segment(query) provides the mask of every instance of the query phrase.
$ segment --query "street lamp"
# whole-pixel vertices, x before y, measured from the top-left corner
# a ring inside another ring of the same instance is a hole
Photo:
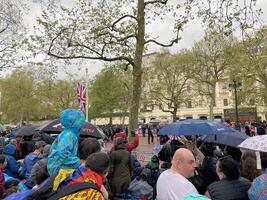
[[[242,86],[241,82],[237,82],[236,80],[233,80],[233,85],[232,82],[230,85],[229,83],[229,88],[230,88],[234,89],[235,101],[235,119],[236,129],[239,130],[240,130],[239,122],[238,107],[237,91],[237,89],[241,87]]]

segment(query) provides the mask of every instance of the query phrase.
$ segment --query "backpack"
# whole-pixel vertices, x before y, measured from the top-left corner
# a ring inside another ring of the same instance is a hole
[[[72,184],[73,185],[68,185],[56,191],[53,190],[53,186],[54,180],[56,176],[52,176],[44,183],[45,184],[33,193],[23,199],[24,200],[56,200],[66,196],[80,191],[86,189],[93,189],[99,192],[101,191],[94,185],[90,183],[85,182]]]
[[[118,193],[117,195],[116,193],[115,200],[138,200],[138,198],[137,198],[131,194],[129,193]]]

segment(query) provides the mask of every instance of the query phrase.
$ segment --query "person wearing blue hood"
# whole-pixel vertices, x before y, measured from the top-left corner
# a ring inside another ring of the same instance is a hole
[[[50,175],[64,174],[62,178],[68,173],[78,168],[80,164],[80,160],[77,156],[78,147],[79,131],[82,127],[85,122],[85,118],[83,113],[77,110],[73,109],[66,109],[61,113],[60,118],[61,123],[65,128],[57,137],[51,146],[50,153],[48,157],[48,163],[47,168]],[[62,169],[62,173],[58,172]]]
[[[7,161],[7,165],[4,171],[4,173],[5,173],[10,176],[16,178],[18,177],[18,173],[19,165],[17,163],[16,159],[14,157],[16,149],[16,147],[12,144],[8,144],[4,147],[3,154],[6,158]]]
[[[35,151],[26,156],[24,160],[22,165],[22,169],[20,174],[26,179],[26,183],[25,184],[28,188],[32,188],[34,186],[30,179],[30,175],[33,167],[35,163],[43,158],[43,150],[46,145],[47,144],[43,141],[39,141],[35,143]]]

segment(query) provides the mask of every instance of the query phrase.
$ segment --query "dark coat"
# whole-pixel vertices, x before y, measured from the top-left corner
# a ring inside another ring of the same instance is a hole
[[[111,164],[109,177],[109,181],[111,189],[114,194],[123,192],[127,192],[129,185],[131,181],[131,162],[130,153],[126,150],[126,146],[124,142],[116,144],[115,145],[115,151],[111,153],[110,157],[111,159]]]
[[[212,200],[248,200],[248,196],[247,192],[251,185],[250,181],[244,178],[240,178],[237,180],[223,180],[217,181],[208,186],[207,190],[209,193]]]

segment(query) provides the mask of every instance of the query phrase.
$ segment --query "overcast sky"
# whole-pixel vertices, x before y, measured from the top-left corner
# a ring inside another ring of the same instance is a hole
[[[171,50],[172,52],[176,52],[183,48],[191,48],[195,41],[200,40],[203,35],[203,30],[199,21],[200,20],[194,20],[186,25],[184,30],[181,35],[181,39],[178,44],[174,46]],[[81,77],[84,76],[83,75],[87,66],[91,78],[93,76],[97,73],[103,68],[103,62],[92,61],[88,61],[86,65],[76,67],[71,65],[69,68],[72,72]],[[171,38],[171,32],[172,34],[171,26],[166,22],[164,23],[155,23],[148,27],[147,26],[147,31],[151,33],[155,33],[159,36],[159,40],[164,41],[164,40],[168,41],[167,39]],[[40,16],[41,12],[41,7],[40,3],[29,3],[29,13],[23,17],[24,22],[27,28],[31,31],[36,23],[36,19]],[[257,7],[262,8],[263,12],[262,17],[264,24],[267,24],[267,0],[257,0]],[[147,53],[156,52],[160,50],[160,48],[156,46],[150,46]],[[64,0],[64,3],[72,4],[75,1],[71,0]],[[60,77],[64,77],[62,71]]]

